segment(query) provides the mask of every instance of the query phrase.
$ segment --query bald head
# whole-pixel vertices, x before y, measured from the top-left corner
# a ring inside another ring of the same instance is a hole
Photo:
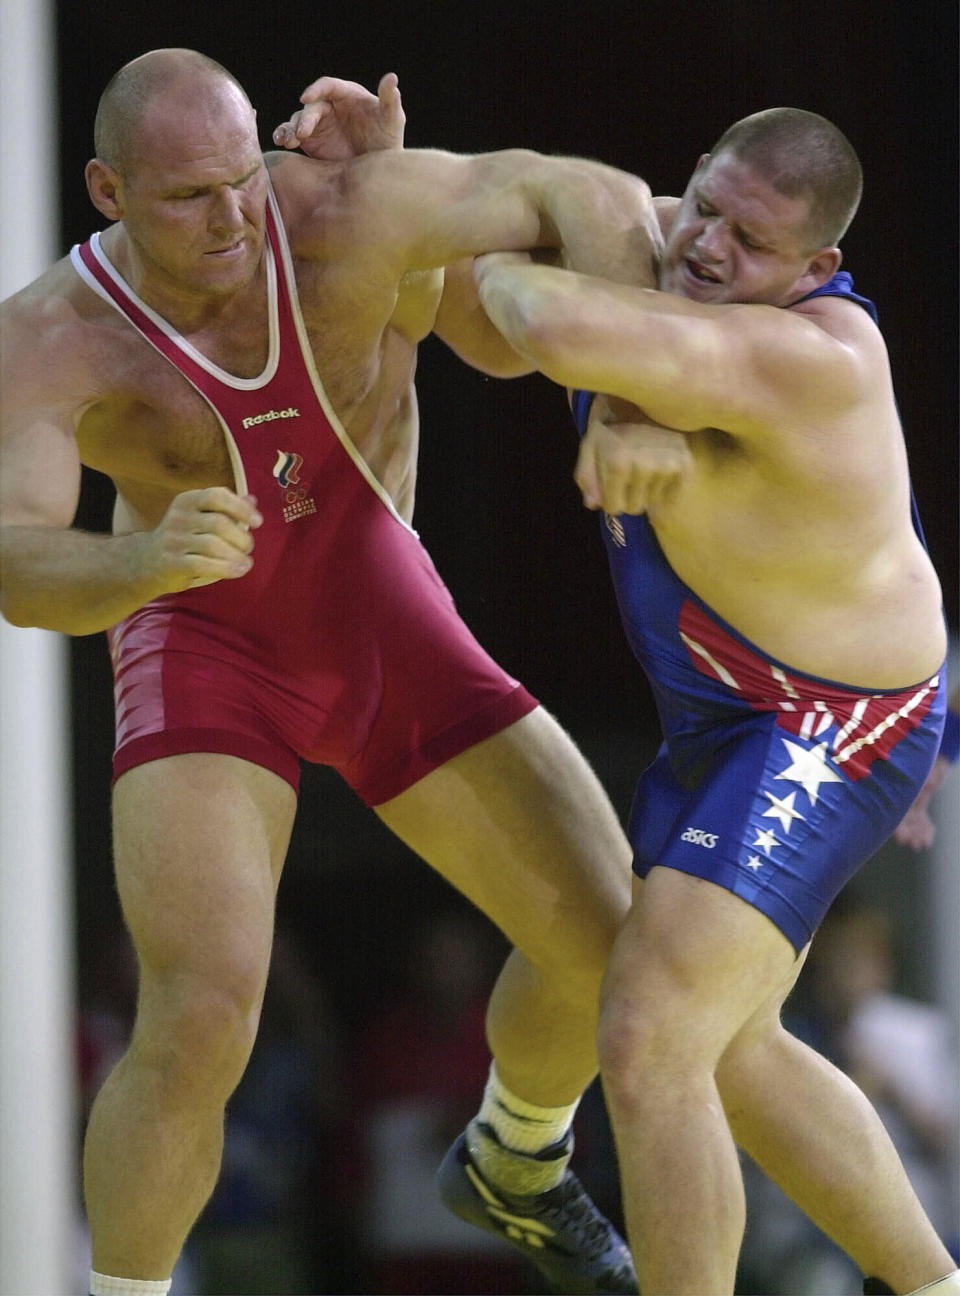
[[[183,113],[216,113],[217,105],[230,98],[253,114],[248,98],[236,78],[219,63],[198,51],[178,48],[153,50],[127,63],[112,77],[101,96],[95,120],[94,137],[96,155],[119,173],[127,174],[139,155],[148,137],[151,109],[173,101]]]

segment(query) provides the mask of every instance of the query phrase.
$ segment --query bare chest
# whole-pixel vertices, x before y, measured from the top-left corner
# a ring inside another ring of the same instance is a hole
[[[167,358],[127,327],[104,330],[114,335],[109,339],[97,338],[88,349],[89,376],[96,397],[87,403],[77,423],[76,436],[82,462],[114,479],[117,483],[138,484],[153,491],[177,491],[215,485],[233,486],[233,476],[222,426],[210,403]]]
[[[82,461],[112,478],[128,502],[144,517],[152,516],[164,500],[183,490],[219,485],[236,488],[231,449],[223,427],[244,428],[277,417],[293,405],[304,418],[320,411],[320,392],[327,396],[335,416],[379,480],[389,489],[408,475],[410,454],[415,454],[415,409],[410,400],[416,349],[395,329],[387,325],[375,344],[352,337],[350,323],[332,315],[326,306],[303,309],[304,331],[302,337],[265,319],[255,330],[239,330],[236,337],[225,339],[221,333],[190,336],[186,355],[163,340],[170,354],[162,354],[125,320],[107,317],[93,324],[85,340],[85,368],[94,399],[86,398],[75,430]]]

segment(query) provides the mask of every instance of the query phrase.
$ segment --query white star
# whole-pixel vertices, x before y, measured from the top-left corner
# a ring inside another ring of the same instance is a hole
[[[791,763],[786,769],[775,776],[778,779],[788,779],[801,784],[808,795],[812,804],[816,804],[819,786],[824,782],[843,782],[843,778],[827,764],[826,753],[827,743],[823,742],[810,749],[782,739],[791,757]]]
[[[769,859],[771,851],[773,847],[780,844],[776,838],[774,829],[757,831],[757,837],[753,844],[762,848]]]
[[[799,819],[803,822],[804,818],[794,807],[796,792],[792,792],[782,799],[778,798],[769,791],[764,789],[763,794],[767,796],[771,802],[770,808],[764,812],[762,817],[773,817],[778,818],[786,834],[790,832],[791,823],[793,819]]]
[[[747,861],[747,866],[755,871],[759,870],[763,865],[764,862],[756,855],[751,855]]]

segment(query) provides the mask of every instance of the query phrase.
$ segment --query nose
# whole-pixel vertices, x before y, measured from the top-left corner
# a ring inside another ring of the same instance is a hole
[[[705,263],[722,261],[725,254],[726,235],[721,220],[716,217],[705,222],[704,227],[695,244],[695,254]]]
[[[243,217],[240,196],[231,186],[226,186],[217,193],[215,202],[211,211],[210,222],[211,229],[218,233],[230,234],[239,232],[243,227]]]

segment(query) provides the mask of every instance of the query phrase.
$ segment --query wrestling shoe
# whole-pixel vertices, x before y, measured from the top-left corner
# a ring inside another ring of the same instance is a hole
[[[568,1296],[598,1296],[602,1294],[638,1294],[634,1264],[625,1243],[589,1198],[576,1176],[567,1168],[558,1186],[538,1194],[519,1194],[505,1191],[485,1181],[468,1149],[466,1135],[461,1135],[449,1150],[438,1172],[439,1195],[445,1207],[462,1219],[507,1241],[530,1261],[558,1293]]]

